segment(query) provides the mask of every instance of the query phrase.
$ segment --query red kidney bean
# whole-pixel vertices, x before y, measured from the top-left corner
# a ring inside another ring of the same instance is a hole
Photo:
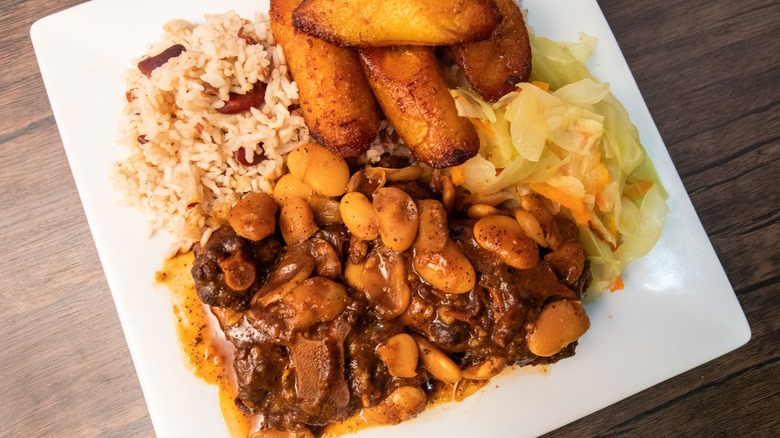
[[[253,154],[253,159],[250,163],[247,159],[246,156],[245,148],[241,147],[235,151],[233,155],[235,160],[244,166],[248,167],[256,165],[260,163],[265,157],[262,152]]]
[[[244,39],[248,45],[253,45],[258,43],[252,38],[244,33],[244,26],[241,26],[238,31],[237,34],[238,38]]]
[[[203,94],[207,96],[215,96],[219,94],[219,90],[210,84],[206,82],[202,82],[201,84],[204,88]]]
[[[266,86],[266,84],[261,82],[257,82],[253,89],[244,94],[229,93],[229,97],[224,106],[216,110],[222,114],[235,114],[249,110],[249,108],[258,106],[264,102],[264,97]]]
[[[139,135],[137,138],[138,143],[142,145],[147,143],[150,142],[146,139],[145,135]]]
[[[176,44],[166,49],[162,52],[156,55],[143,60],[138,63],[138,68],[142,73],[148,77],[151,75],[152,71],[166,63],[170,59],[179,55],[186,50],[184,46],[180,44]]]

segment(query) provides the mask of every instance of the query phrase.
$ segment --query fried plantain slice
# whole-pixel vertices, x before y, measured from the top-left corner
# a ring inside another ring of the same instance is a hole
[[[301,32],[292,26],[292,13],[301,0],[270,0],[270,14],[272,30],[278,44],[282,46],[291,74],[298,86],[299,100],[304,119],[314,139],[339,155],[345,157],[355,157],[365,152],[376,136],[380,127],[380,114],[378,106],[363,72],[356,53],[353,49],[338,47]]]
[[[489,37],[500,21],[500,14],[492,0],[464,0],[444,1],[412,0],[304,0],[293,14],[293,25],[300,30],[334,44],[344,46],[367,47],[398,45],[445,45],[482,40]]]
[[[479,146],[479,139],[474,128],[468,120],[459,116],[440,69],[432,47],[418,46],[395,46],[391,47],[363,48],[358,51],[367,77],[377,99],[386,116],[418,160],[435,168],[459,165],[477,153]]]
[[[523,15],[514,0],[494,0],[503,18],[502,22],[498,25],[489,39],[482,41],[455,45],[451,47],[457,62],[463,70],[466,78],[474,90],[487,100],[495,102],[504,95],[515,90],[516,84],[528,81],[531,71],[531,50],[528,32],[523,19]]]

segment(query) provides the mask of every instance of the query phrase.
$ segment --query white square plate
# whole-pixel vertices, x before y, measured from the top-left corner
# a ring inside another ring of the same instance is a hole
[[[557,40],[576,41],[580,30],[597,37],[599,42],[590,63],[591,71],[600,79],[611,84],[613,92],[627,108],[669,194],[670,215],[661,240],[649,256],[632,264],[625,274],[625,290],[603,296],[587,308],[593,325],[579,343],[576,356],[551,366],[548,373],[508,370],[467,400],[427,410],[416,419],[397,426],[372,428],[358,434],[365,437],[415,436],[532,436],[548,432],[746,344],[751,334],[743,312],[695,212],[617,44],[595,0],[524,0],[528,21],[538,35]],[[31,29],[32,40],[59,130],[138,374],[158,437],[208,436],[215,437],[228,435],[218,406],[216,387],[201,382],[184,369],[175,334],[170,302],[166,290],[153,282],[171,239],[163,233],[150,240],[144,238],[146,219],[134,210],[117,206],[118,197],[107,182],[108,164],[123,158],[124,149],[113,142],[124,97],[123,71],[131,67],[130,60],[143,54],[148,45],[159,40],[164,22],[174,18],[202,21],[205,13],[222,13],[232,9],[250,19],[256,11],[267,12],[266,0],[95,0],[39,20]]]

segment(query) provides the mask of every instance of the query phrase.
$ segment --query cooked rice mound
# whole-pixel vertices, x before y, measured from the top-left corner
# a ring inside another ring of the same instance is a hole
[[[281,48],[275,45],[267,16],[259,13],[252,22],[230,12],[222,15],[206,15],[204,24],[194,24],[180,19],[166,23],[161,41],[149,47],[148,55],[135,60],[126,74],[127,100],[120,123],[118,143],[128,148],[129,156],[111,167],[111,182],[123,195],[125,204],[135,206],[150,217],[149,234],[164,227],[178,240],[170,255],[188,250],[192,244],[224,221],[230,208],[243,194],[253,191],[270,191],[283,170],[283,155],[310,138],[300,112],[296,85],[290,78]],[[267,83],[264,104],[239,114],[222,114],[217,111],[232,92],[242,94],[253,89],[256,82]],[[144,58],[158,54],[175,44],[182,44],[186,50],[145,76],[135,65]]]

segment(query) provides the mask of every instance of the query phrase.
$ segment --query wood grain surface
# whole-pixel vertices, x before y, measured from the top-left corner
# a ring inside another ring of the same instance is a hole
[[[600,4],[613,30],[707,232],[744,309],[752,330],[752,339],[746,346],[553,432],[546,437],[627,436],[757,437],[780,436],[780,248],[780,192],[777,181],[780,170],[780,3],[775,0],[718,0],[658,1],[602,0]],[[0,18],[1,63],[0,78],[0,244],[5,255],[0,262],[0,437],[113,437],[154,436],[154,431],[62,147],[30,41],[29,28],[35,20],[77,4],[79,0],[3,0]]]

